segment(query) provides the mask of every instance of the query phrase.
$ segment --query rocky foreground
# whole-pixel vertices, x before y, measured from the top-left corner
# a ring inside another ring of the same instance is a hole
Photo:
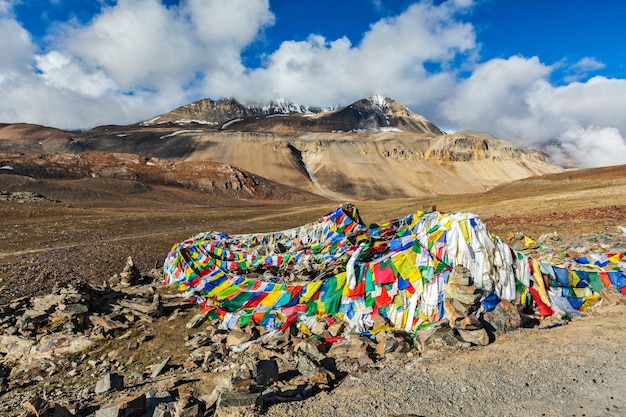
[[[164,417],[168,416],[337,415],[542,415],[597,415],[623,415],[623,387],[625,382],[626,299],[612,288],[605,290],[604,299],[585,317],[571,321],[568,316],[540,320],[530,312],[522,313],[505,301],[479,321],[470,314],[477,306],[463,271],[455,275],[454,291],[450,289],[447,319],[412,336],[377,323],[375,334],[344,337],[342,323],[327,318],[309,326],[268,333],[258,326],[226,331],[216,322],[209,321],[174,288],[161,286],[161,270],[155,269],[142,274],[129,259],[124,270],[99,287],[87,284],[74,287],[54,288],[49,295],[31,298],[23,297],[0,307],[0,414],[4,416],[145,416]]]

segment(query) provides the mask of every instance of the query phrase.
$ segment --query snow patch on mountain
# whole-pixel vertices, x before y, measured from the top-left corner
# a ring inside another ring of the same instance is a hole
[[[176,120],[172,123],[179,124],[194,124],[211,125],[215,125],[218,123],[209,121],[194,119],[178,119],[180,120]]]
[[[157,116],[149,120],[147,120],[141,123],[141,125],[147,126],[153,124],[159,119],[161,118],[161,116]]]
[[[160,140],[167,138],[175,136],[180,134],[187,133],[198,133],[203,131],[201,130],[180,130],[169,134],[165,135],[159,137]]]
[[[235,123],[243,121],[243,119],[239,118],[232,120],[227,122],[222,125],[220,129],[223,130],[227,128],[231,125]]]

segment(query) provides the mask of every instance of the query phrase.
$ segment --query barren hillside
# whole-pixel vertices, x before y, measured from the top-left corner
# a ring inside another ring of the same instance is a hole
[[[232,99],[198,101],[139,124],[124,126],[100,126],[86,132],[71,132],[29,125],[0,125],[0,151],[34,154],[57,153],[80,153],[98,151],[136,154],[133,158],[219,163],[229,165],[275,182],[323,197],[341,200],[357,200],[414,197],[484,191],[517,179],[563,171],[560,167],[550,162],[544,153],[516,148],[511,144],[486,135],[467,133],[445,134],[425,118],[388,98],[373,96],[344,107],[328,110],[308,108],[281,101],[263,105],[243,105]]]

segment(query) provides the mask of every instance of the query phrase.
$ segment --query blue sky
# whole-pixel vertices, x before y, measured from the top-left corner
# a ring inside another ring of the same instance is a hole
[[[0,122],[29,122],[65,128],[88,128],[96,125],[134,123],[203,97],[216,98],[233,96],[243,101],[266,101],[281,97],[306,105],[342,105],[376,93],[389,96],[426,117],[445,130],[483,130],[522,146],[537,146],[557,140],[580,167],[626,163],[626,49],[622,44],[626,36],[626,2],[615,0],[593,2],[578,0],[461,0],[434,1],[380,0],[275,0],[88,0],[0,0]],[[564,155],[557,148],[547,148],[555,160],[563,162]]]

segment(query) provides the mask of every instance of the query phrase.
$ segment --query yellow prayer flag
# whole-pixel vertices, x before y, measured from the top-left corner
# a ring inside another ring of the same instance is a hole
[[[551,303],[546,291],[545,284],[540,269],[537,259],[532,259],[532,263],[533,275],[538,287],[537,289],[541,299],[547,306],[551,306]]]
[[[322,281],[315,281],[307,284],[305,290],[302,294],[300,298],[300,302],[303,303],[309,302],[311,298],[318,292],[321,287],[323,283]]]
[[[283,295],[283,291],[270,291],[266,297],[261,301],[260,305],[267,307],[273,307],[277,300]]]
[[[471,242],[469,228],[469,224],[467,219],[466,219],[459,222],[459,226],[467,244],[470,244]]]

